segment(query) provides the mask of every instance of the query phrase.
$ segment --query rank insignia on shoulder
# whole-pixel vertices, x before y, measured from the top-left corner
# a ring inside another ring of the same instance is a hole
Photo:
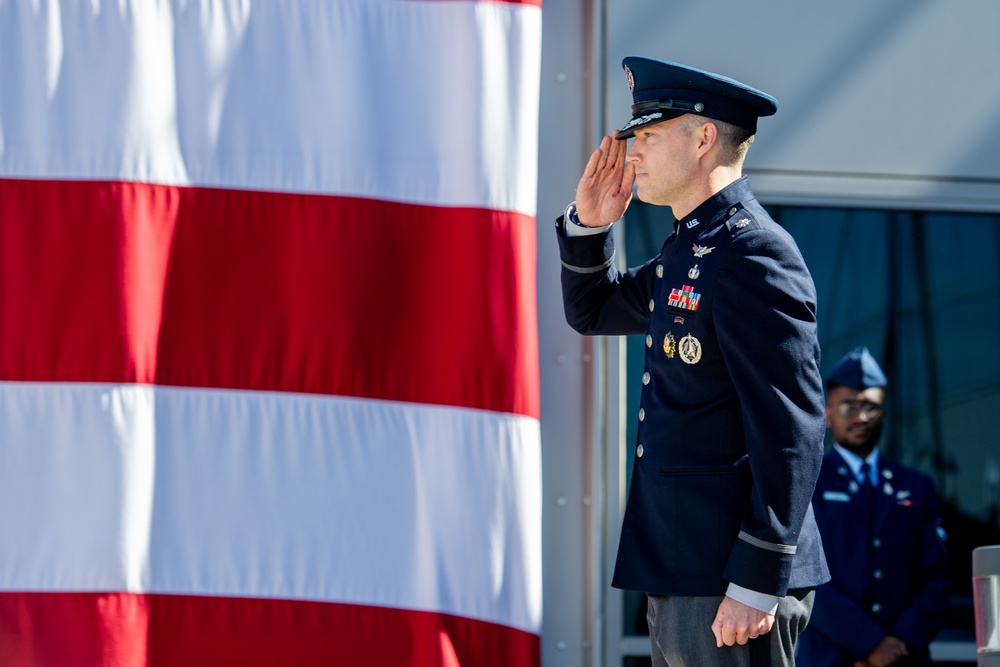
[[[698,278],[700,274],[697,263],[689,270],[688,275],[689,279],[694,280]]]
[[[745,227],[750,224],[750,220],[747,218],[743,218],[735,223],[734,226],[737,229],[741,229]]]
[[[692,335],[688,334],[683,337],[679,343],[678,350],[681,360],[689,364],[694,364],[701,360],[702,352],[702,347],[699,340]]]
[[[701,294],[693,292],[693,287],[689,285],[683,285],[681,289],[673,288],[668,299],[668,306],[670,306],[694,312],[699,308]]]
[[[664,338],[663,347],[664,353],[668,358],[673,359],[676,351],[676,341],[673,334],[668,332]]]
[[[702,246],[695,244],[692,247],[694,252],[694,256],[699,258],[703,257],[711,252],[715,247],[710,247]]]

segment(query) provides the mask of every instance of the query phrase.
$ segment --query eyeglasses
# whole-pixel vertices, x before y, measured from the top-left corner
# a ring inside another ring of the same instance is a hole
[[[884,414],[885,410],[884,406],[880,404],[872,402],[864,402],[864,403],[846,400],[836,405],[841,416],[848,418],[854,418],[862,414],[872,419],[876,419],[880,417]]]

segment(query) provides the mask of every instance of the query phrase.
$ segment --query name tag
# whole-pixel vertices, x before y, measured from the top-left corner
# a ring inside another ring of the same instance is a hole
[[[825,491],[823,494],[823,499],[827,501],[842,502],[850,502],[851,498],[847,493],[835,491]]]

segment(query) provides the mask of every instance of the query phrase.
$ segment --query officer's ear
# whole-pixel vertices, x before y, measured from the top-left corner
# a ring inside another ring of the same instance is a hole
[[[719,132],[716,124],[710,121],[706,121],[699,124],[693,134],[694,139],[696,140],[696,149],[699,157],[707,154],[719,140]]]

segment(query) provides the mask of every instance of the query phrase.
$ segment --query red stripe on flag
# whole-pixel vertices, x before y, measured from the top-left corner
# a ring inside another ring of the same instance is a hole
[[[503,626],[445,614],[319,602],[116,593],[0,593],[0,664],[9,667],[150,667],[182,665],[186,667],[217,667],[332,666],[483,667],[515,665],[529,667],[540,665],[540,638],[533,634]]]
[[[539,417],[539,389],[535,279],[536,243],[534,218],[520,214],[472,208],[444,208],[340,197],[112,182],[0,180],[0,323],[0,381],[131,382],[184,386],[307,392],[479,408]]]

